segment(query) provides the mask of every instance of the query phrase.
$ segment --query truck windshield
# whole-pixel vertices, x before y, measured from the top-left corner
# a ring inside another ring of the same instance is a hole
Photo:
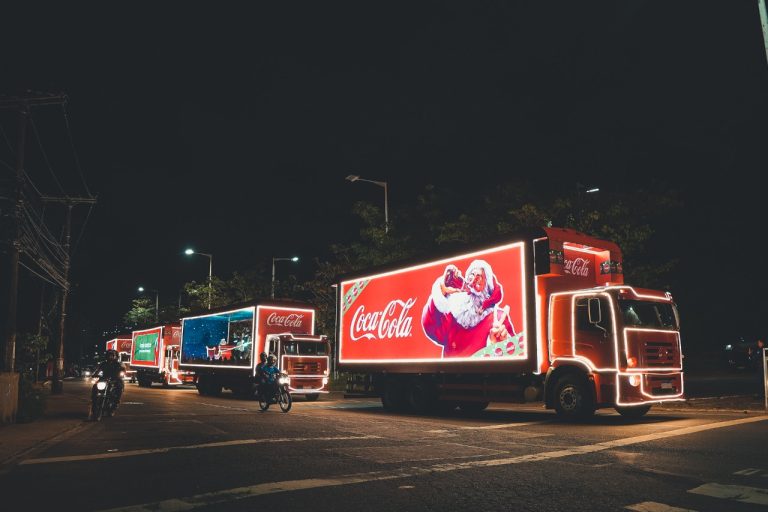
[[[622,313],[625,326],[651,328],[669,330],[678,330],[677,319],[673,304],[665,302],[661,302],[630,300],[619,300],[619,306]]]
[[[295,342],[289,342],[284,345],[284,352],[288,355],[328,355],[327,345],[324,343],[293,341]]]

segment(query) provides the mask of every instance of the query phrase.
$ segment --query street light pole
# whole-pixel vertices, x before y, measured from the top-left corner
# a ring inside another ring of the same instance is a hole
[[[271,298],[274,299],[275,293],[275,261],[286,261],[299,262],[299,257],[284,258],[280,258],[272,257],[272,270],[271,293]]]
[[[150,291],[154,292],[156,297],[155,304],[155,322],[159,324],[159,291],[154,289],[146,289],[142,286],[138,286],[138,291],[142,293],[145,291]]]
[[[209,258],[209,265],[208,288],[208,308],[210,311],[212,304],[212,264],[213,258],[212,254],[197,252],[192,249],[186,249],[184,254],[190,255],[195,254],[204,256]]]
[[[357,175],[348,175],[345,179],[351,182],[360,181],[369,182],[375,184],[384,188],[384,202],[385,224],[385,233],[388,233],[388,186],[387,182],[365,179]]]

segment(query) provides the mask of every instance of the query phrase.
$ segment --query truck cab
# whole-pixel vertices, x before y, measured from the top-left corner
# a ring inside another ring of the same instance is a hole
[[[593,289],[555,293],[550,296],[549,315],[548,365],[546,383],[547,405],[566,415],[578,415],[595,408],[612,406],[623,415],[636,417],[645,414],[653,403],[682,399],[684,395],[683,380],[682,354],[677,310],[670,294],[652,290],[638,289],[627,286],[607,286]]]
[[[286,372],[290,378],[289,389],[292,394],[304,395],[306,400],[311,401],[317,400],[320,394],[328,393],[329,364],[330,360],[330,346],[326,336],[322,335],[318,336],[293,334],[280,334],[267,337],[265,345],[265,352],[275,354],[278,359],[278,364],[282,371]]]

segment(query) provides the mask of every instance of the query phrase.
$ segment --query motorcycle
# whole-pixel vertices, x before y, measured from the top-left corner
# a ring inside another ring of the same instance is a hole
[[[259,406],[262,411],[266,411],[271,404],[277,403],[282,411],[282,412],[286,413],[292,408],[292,399],[288,387],[290,380],[286,373],[282,373],[278,376],[277,385],[272,396],[266,396],[262,393],[259,394]]]
[[[104,378],[100,371],[92,391],[92,398],[89,419],[96,421],[100,421],[103,416],[112,417],[117,407],[117,393],[118,387],[115,378]],[[122,371],[118,378],[122,379],[124,375]]]

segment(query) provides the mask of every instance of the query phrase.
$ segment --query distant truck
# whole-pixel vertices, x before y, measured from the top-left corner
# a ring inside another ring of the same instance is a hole
[[[180,339],[181,329],[178,324],[168,324],[132,332],[132,349],[130,363],[131,367],[136,373],[136,378],[140,387],[149,387],[154,383],[160,383],[165,387],[195,382],[195,372],[180,370]]]
[[[278,358],[280,368],[289,374],[291,393],[304,395],[307,400],[316,400],[320,394],[328,393],[330,349],[326,336],[314,335],[315,323],[315,310],[309,305],[285,301],[258,301],[243,305],[227,307],[205,314],[183,318],[181,328],[181,368],[194,370],[198,376],[197,387],[200,395],[219,395],[224,387],[239,396],[254,397],[256,392],[255,373],[259,352],[273,352]]]
[[[345,277],[338,285],[338,369],[355,375],[351,383],[362,382],[380,396],[385,408],[397,410],[409,408],[421,412],[442,408],[475,411],[484,409],[492,401],[519,402],[541,400],[563,417],[574,419],[590,415],[598,408],[613,407],[624,416],[641,417],[655,403],[684,400],[682,356],[677,310],[670,293],[630,287],[623,283],[622,255],[618,245],[571,230],[548,227],[501,245],[412,265],[381,269],[376,272]]]
[[[115,350],[118,354],[118,361],[124,366],[125,376],[124,380],[128,380],[131,382],[136,382],[136,371],[130,368],[130,361],[132,349],[132,337],[129,335],[124,335],[107,341],[105,350]]]

